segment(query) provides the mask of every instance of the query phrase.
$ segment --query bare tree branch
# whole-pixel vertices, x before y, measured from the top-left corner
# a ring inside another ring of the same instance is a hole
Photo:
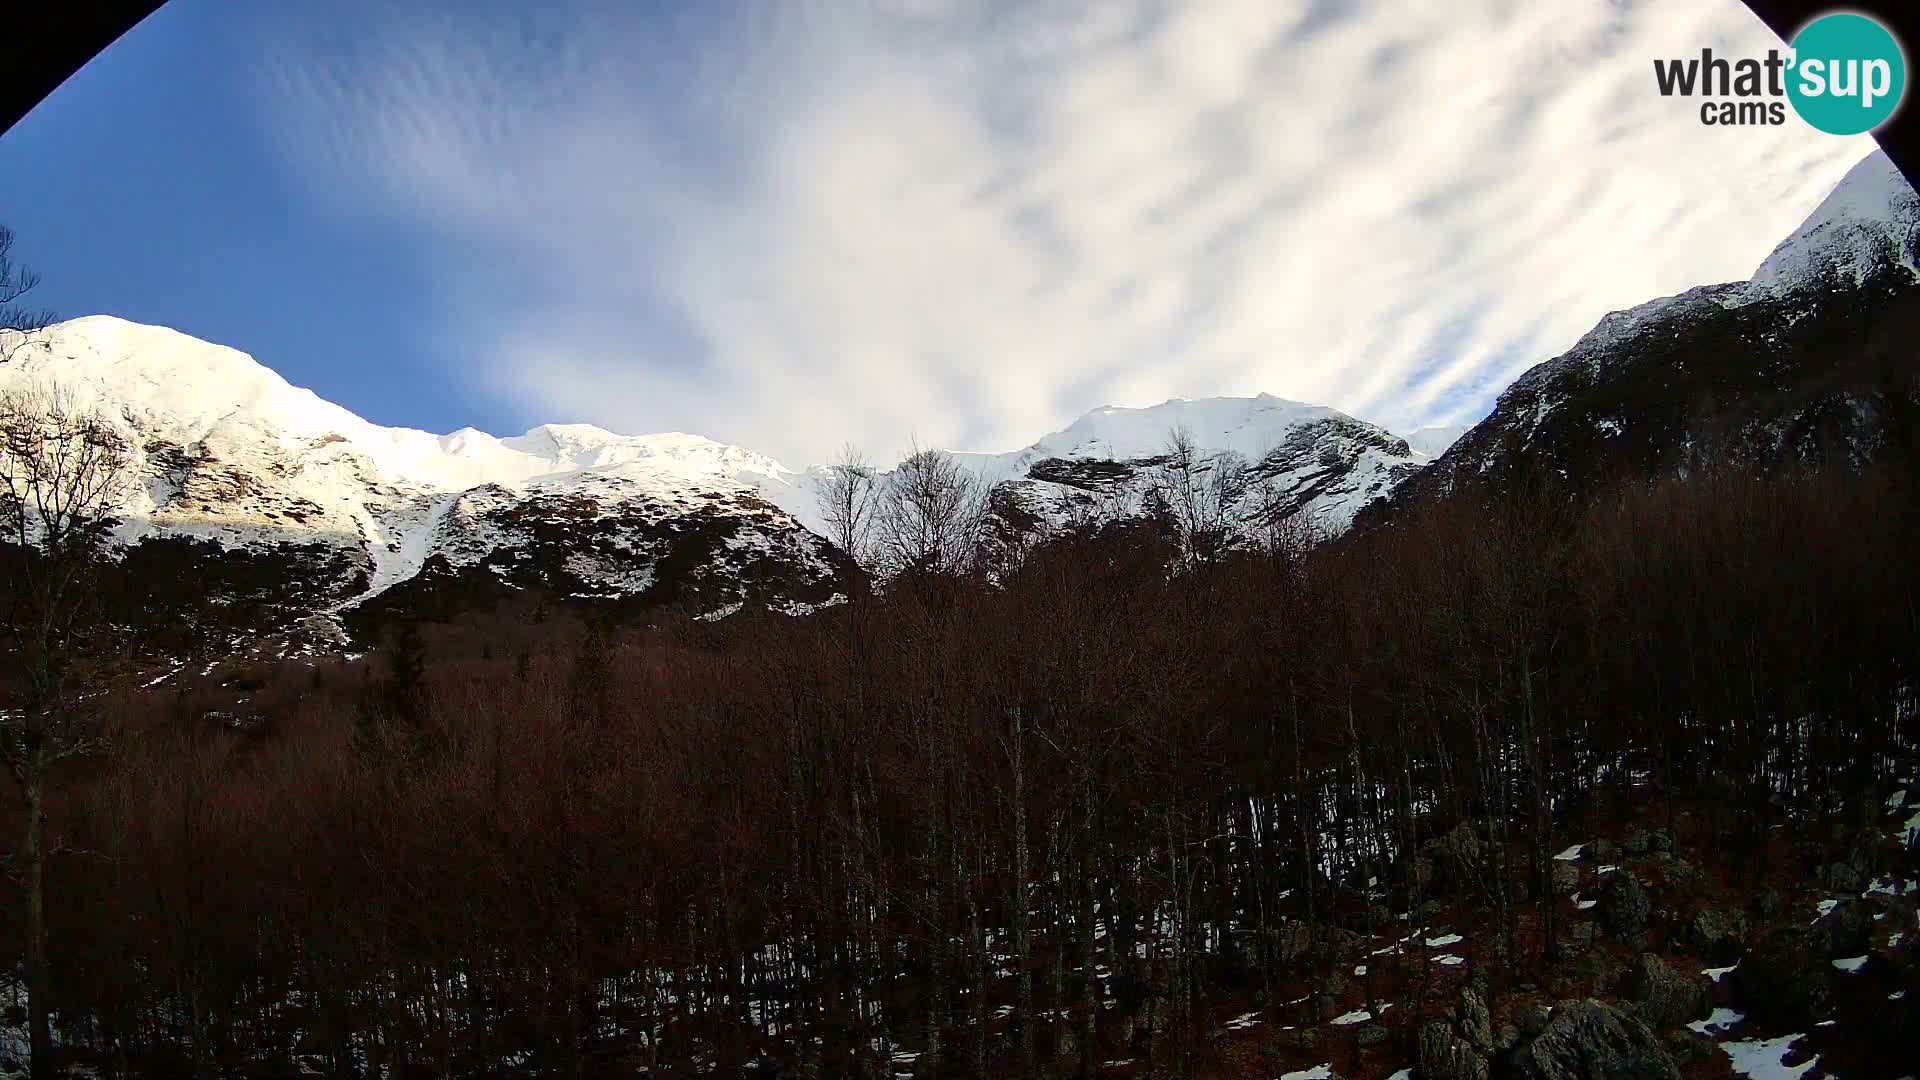
[[[18,303],[19,299],[38,286],[41,280],[37,272],[16,262],[11,254],[16,235],[6,226],[0,224],[0,363],[6,363],[34,334],[52,324],[55,317],[50,310],[31,308]]]

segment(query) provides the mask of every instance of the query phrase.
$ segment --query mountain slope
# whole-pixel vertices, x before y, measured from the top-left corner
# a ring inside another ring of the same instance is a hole
[[[835,553],[780,505],[810,502],[799,477],[763,455],[679,433],[628,438],[583,425],[548,425],[506,440],[468,429],[445,436],[374,425],[285,381],[244,354],[169,330],[95,316],[58,325],[25,346],[0,371],[0,389],[55,385],[76,401],[113,417],[130,438],[138,481],[122,505],[119,539],[131,547],[180,543],[205,556],[271,552],[285,558],[303,586],[285,599],[295,608],[336,611],[415,577],[433,561],[444,572],[487,575],[510,586],[597,596],[647,596],[714,607],[755,599],[786,608],[830,600],[838,572]]]
[[[1621,476],[1650,476],[1718,461],[1763,467],[1828,458],[1858,464],[1873,457],[1898,416],[1910,407],[1916,356],[1913,331],[1920,322],[1920,198],[1881,152],[1864,158],[1795,232],[1780,243],[1748,281],[1701,287],[1607,316],[1568,351],[1527,371],[1502,393],[1491,413],[1382,504],[1368,509],[1367,520],[1382,520],[1402,505],[1474,485],[1519,482],[1528,476],[1555,478],[1583,491]]]
[[[960,454],[955,456],[997,487],[1003,502],[1040,529],[1056,528],[1092,516],[1135,513],[1161,479],[1175,432],[1184,432],[1197,451],[1199,471],[1211,473],[1226,466],[1243,470],[1248,490],[1224,510],[1249,531],[1267,517],[1302,517],[1324,534],[1344,530],[1361,506],[1384,495],[1430,458],[1388,431],[1325,407],[1302,404],[1263,394],[1252,398],[1177,399],[1145,408],[1099,408],[1022,450],[1007,454]]]
[[[545,425],[506,439],[468,428],[447,435],[378,426],[295,386],[245,354],[166,329],[93,316],[51,327],[0,367],[0,388],[50,385],[115,419],[131,439],[139,481],[122,504],[119,539],[156,578],[200,580],[203,590],[250,599],[281,615],[347,611],[377,596],[387,605],[418,604],[447,592],[525,589],[646,605],[677,604],[712,613],[752,602],[791,612],[834,600],[843,562],[826,541],[813,494],[826,470],[792,471],[765,455],[685,433],[624,436],[586,425]],[[1137,514],[1156,485],[1173,430],[1191,434],[1202,471],[1244,473],[1249,487],[1222,514],[1251,524],[1264,513],[1302,514],[1330,533],[1427,459],[1394,435],[1330,409],[1263,397],[1178,400],[1143,409],[1103,408],[1015,453],[954,455],[997,489],[994,506],[1029,531],[1045,533],[1097,514]]]

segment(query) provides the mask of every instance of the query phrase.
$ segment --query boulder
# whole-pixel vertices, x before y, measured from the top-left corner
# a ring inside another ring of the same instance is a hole
[[[1561,1002],[1544,1032],[1514,1052],[1512,1074],[1525,1080],[1680,1080],[1680,1072],[1673,1058],[1657,1037],[1640,1020],[1619,1009],[1595,999]]]
[[[1689,860],[1671,855],[1663,855],[1662,858],[1670,860],[1666,865],[1666,874],[1670,883],[1690,887],[1699,882],[1703,875],[1699,867]]]
[[[1421,1071],[1426,1080],[1489,1080],[1489,1060],[1464,1040],[1458,1037],[1443,1022],[1433,1021],[1422,1027],[1418,1046]]]
[[[1548,1013],[1532,1003],[1522,1003],[1513,1010],[1512,1019],[1522,1038],[1531,1039],[1545,1030],[1549,1023]]]
[[[1820,879],[1833,891],[1848,893],[1857,893],[1864,887],[1860,872],[1853,866],[1844,862],[1833,862],[1820,875]]]
[[[1718,1051],[1718,1045],[1711,1036],[1684,1029],[1669,1033],[1666,1040],[1668,1047],[1678,1062],[1683,1062],[1708,1060],[1714,1057]]]
[[[1602,926],[1617,939],[1630,943],[1636,942],[1645,929],[1652,910],[1651,899],[1639,881],[1623,869],[1608,876],[1609,880],[1599,893],[1597,909]]]
[[[1727,979],[1736,1006],[1756,1020],[1773,1027],[1804,1029],[1824,1014],[1828,1003],[1830,971],[1826,956],[1812,945],[1809,934],[1796,926],[1773,933],[1758,943]]]
[[[1676,970],[1654,954],[1642,953],[1636,962],[1633,973],[1631,993],[1635,1013],[1651,1028],[1658,1031],[1676,1027],[1693,1019],[1703,1011],[1706,1001],[1705,986]]]
[[[1747,932],[1747,923],[1744,914],[1736,911],[1730,913],[1714,908],[1701,908],[1687,925],[1687,938],[1714,966],[1724,966],[1736,963],[1744,949],[1744,942]]]
[[[1809,944],[1829,960],[1862,955],[1869,951],[1874,922],[1868,905],[1859,901],[1843,901],[1815,922],[1810,933]]]
[[[1551,885],[1554,892],[1561,895],[1569,895],[1579,890],[1580,870],[1570,862],[1554,861],[1551,872]]]
[[[1472,986],[1461,988],[1456,1016],[1461,1035],[1476,1049],[1484,1052],[1493,1049],[1493,1030],[1490,1012],[1481,995]]]
[[[1466,888],[1476,879],[1481,858],[1481,842],[1477,834],[1464,823],[1445,835],[1428,841],[1425,847],[1434,864],[1433,888],[1435,893],[1443,895]]]

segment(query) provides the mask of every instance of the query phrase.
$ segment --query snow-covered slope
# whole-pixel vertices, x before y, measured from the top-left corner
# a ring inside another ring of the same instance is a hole
[[[1098,408],[1020,451],[1004,454],[956,454],[957,458],[1001,489],[1002,494],[1045,527],[1086,519],[1089,513],[1135,513],[1148,491],[1163,480],[1167,456],[1176,430],[1189,437],[1204,471],[1229,463],[1244,468],[1250,487],[1230,512],[1251,530],[1268,515],[1302,515],[1324,534],[1344,530],[1362,505],[1391,491],[1400,479],[1429,459],[1395,435],[1332,409],[1264,395],[1247,398],[1176,399],[1145,408]]]
[[[1405,436],[1409,445],[1416,453],[1434,457],[1441,455],[1455,442],[1470,429],[1472,425],[1449,425],[1418,428]]]
[[[1629,474],[1647,475],[1709,459],[1768,464],[1837,454],[1858,462],[1872,455],[1888,403],[1879,385],[1847,375],[1848,365],[1868,362],[1876,349],[1911,369],[1911,332],[1900,328],[1920,294],[1920,199],[1884,153],[1877,150],[1860,161],[1800,227],[1780,243],[1747,281],[1700,287],[1607,315],[1568,351],[1525,372],[1502,393],[1489,416],[1448,447],[1430,468],[1397,489],[1397,503],[1449,491],[1461,484],[1522,474],[1556,475],[1578,488]]]
[[[718,609],[742,601],[750,583],[778,582],[764,599],[780,608],[830,599],[837,572],[813,496],[823,470],[794,471],[766,455],[682,432],[628,437],[587,425],[544,425],[509,439],[468,428],[447,435],[375,425],[288,382],[246,354],[166,329],[93,316],[59,325],[37,336],[0,369],[0,387],[57,383],[80,403],[117,419],[131,439],[140,480],[122,506],[122,541],[193,539],[228,551],[308,553],[302,574],[317,609],[346,607],[420,576],[433,562],[494,581],[593,596],[676,595]],[[1304,513],[1326,532],[1344,528],[1362,503],[1379,496],[1426,458],[1395,436],[1333,410],[1265,396],[1171,401],[1145,409],[1101,408],[1016,453],[955,455],[1001,490],[1002,502],[1042,531],[1083,517],[1091,504],[1113,514],[1137,512],[1177,428],[1191,435],[1204,467],[1243,464],[1264,508]],[[1252,496],[1233,512],[1252,514]]]
[[[783,592],[815,595],[835,575],[827,547],[786,509],[812,506],[803,478],[763,455],[683,433],[625,437],[584,425],[547,425],[505,440],[468,428],[446,436],[373,424],[288,382],[243,353],[168,330],[101,316],[59,324],[28,342],[0,371],[0,388],[50,386],[115,419],[131,439],[139,479],[122,506],[121,538],[130,544],[159,536],[210,541],[228,549],[323,548],[349,556],[347,579],[313,582],[316,595],[339,607],[413,577],[436,555],[456,569],[504,561],[495,576],[511,581],[535,545],[546,547],[545,585],[599,595],[639,593],[654,584],[650,567],[699,531],[719,562],[762,578],[785,578]],[[724,590],[707,592],[715,604],[739,598]]]
[[[1886,154],[1878,149],[1860,161],[1796,231],[1780,243],[1752,275],[1751,282],[1776,295],[1822,283],[1858,285],[1878,273],[1901,267],[1913,275],[1920,250],[1920,197]]]

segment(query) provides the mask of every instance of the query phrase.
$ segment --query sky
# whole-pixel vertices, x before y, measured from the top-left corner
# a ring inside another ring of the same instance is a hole
[[[1514,375],[1570,346],[1605,313],[1705,283],[1744,279],[1873,144],[1819,133],[1792,116],[1784,127],[1705,128],[1694,103],[1656,93],[1654,58],[1759,54],[1780,43],[1738,0],[1159,0],[706,0],[700,3],[171,0],[0,138],[0,217],[47,282],[34,298],[68,316],[108,312],[246,350],[290,380],[381,424],[513,434],[539,423],[593,423],[624,434],[685,430],[773,454],[791,466],[831,459],[847,443],[889,460],[911,445],[1015,450],[1095,408],[1258,392],[1335,407],[1398,431],[1478,419]]]

